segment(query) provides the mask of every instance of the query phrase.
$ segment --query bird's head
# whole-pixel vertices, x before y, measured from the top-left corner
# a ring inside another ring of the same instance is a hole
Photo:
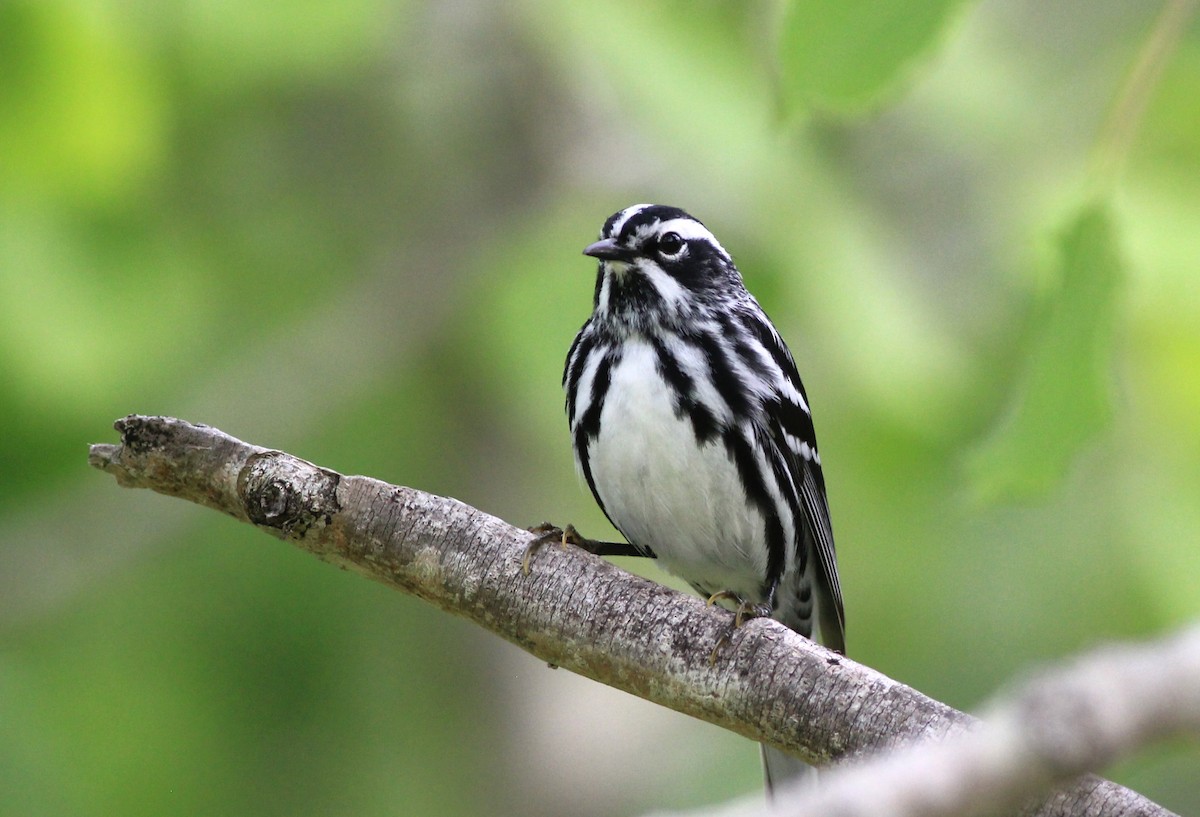
[[[640,327],[655,323],[684,320],[707,307],[717,305],[745,293],[741,278],[730,256],[713,234],[698,220],[679,208],[660,205],[637,204],[617,212],[606,220],[599,240],[583,249],[584,254],[599,260],[594,306],[597,316]]]

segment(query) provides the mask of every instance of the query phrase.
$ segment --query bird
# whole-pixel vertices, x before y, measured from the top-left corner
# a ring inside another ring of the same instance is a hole
[[[562,380],[576,467],[605,515],[630,544],[629,552],[651,558],[711,601],[720,601],[735,611],[734,627],[753,617],[767,616],[839,653],[845,654],[845,622],[827,494],[808,398],[792,354],[771,320],[748,290],[731,256],[703,222],[676,207],[638,203],[612,214],[584,254],[598,261],[592,312],[569,348]],[[807,768],[801,761],[767,746],[762,747],[767,791]],[[594,552],[623,553],[618,543]]]

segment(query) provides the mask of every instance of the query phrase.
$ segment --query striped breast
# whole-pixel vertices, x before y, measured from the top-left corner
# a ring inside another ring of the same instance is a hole
[[[621,344],[619,353],[594,354],[581,375],[575,426],[593,403],[600,406],[594,435],[576,433],[577,461],[614,525],[635,545],[652,550],[666,569],[705,592],[730,590],[753,602],[762,601],[762,582],[767,569],[763,514],[749,500],[736,466],[720,434],[700,444],[692,421],[681,408],[676,392],[664,379],[654,346],[636,337]]]

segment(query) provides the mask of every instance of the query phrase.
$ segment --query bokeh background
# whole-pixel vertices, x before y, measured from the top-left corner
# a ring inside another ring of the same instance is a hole
[[[0,813],[16,815],[551,815],[618,815],[718,801],[759,787],[758,749],[740,738],[543,665],[489,634],[206,510],[118,486],[86,466],[86,443],[115,441],[111,421],[129,412],[177,415],[336,468],[454,496],[518,524],[570,520],[591,536],[614,535],[574,475],[559,386],[562,358],[591,305],[594,263],[579,254],[611,212],[640,200],[683,205],[716,231],[793,348],[812,398],[831,492],[853,657],[960,708],[972,708],[1029,668],[1113,639],[1154,637],[1200,615],[1200,31],[1176,22],[1159,77],[1124,93],[1163,7],[1158,2],[1001,0],[772,3],[328,0],[244,4],[214,0],[3,0],[0,16]],[[1152,748],[1106,773],[1180,812],[1200,812],[1200,748],[1183,742]]]

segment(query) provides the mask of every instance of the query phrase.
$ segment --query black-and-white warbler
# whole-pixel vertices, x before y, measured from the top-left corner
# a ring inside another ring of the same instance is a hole
[[[570,348],[563,377],[566,405],[578,468],[607,517],[641,555],[654,558],[706,597],[719,597],[737,606],[737,624],[746,616],[769,615],[799,633],[844,653],[844,616],[825,486],[807,397],[792,356],[772,323],[747,289],[730,255],[700,221],[674,207],[638,204],[612,215],[585,254],[599,260],[593,311]],[[796,773],[799,761],[765,750],[767,785]]]

